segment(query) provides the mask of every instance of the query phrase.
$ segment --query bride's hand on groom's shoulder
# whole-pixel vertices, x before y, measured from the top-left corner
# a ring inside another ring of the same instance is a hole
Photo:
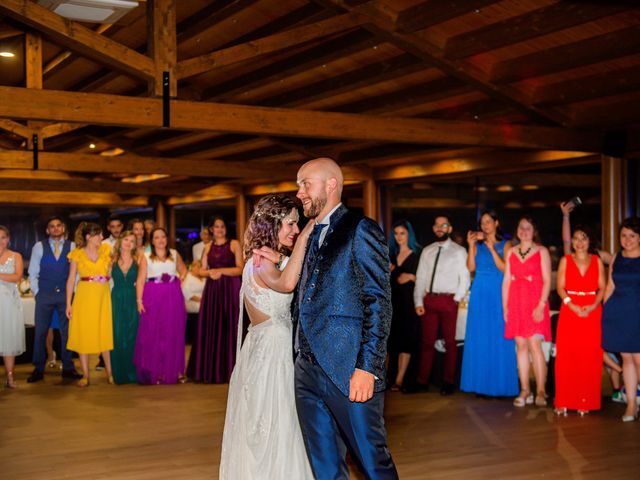
[[[274,264],[276,264],[281,261],[282,254],[279,253],[270,248],[264,246],[259,249],[255,249],[252,251],[253,255],[253,263],[254,267],[259,267],[262,259],[269,261]]]

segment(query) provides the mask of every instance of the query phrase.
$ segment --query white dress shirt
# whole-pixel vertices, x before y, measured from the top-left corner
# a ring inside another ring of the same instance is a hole
[[[443,242],[436,242],[424,248],[421,254],[416,275],[416,280],[414,290],[414,303],[416,307],[424,307],[423,301],[424,297],[429,291],[435,262],[439,246],[442,248],[437,264],[432,293],[445,293],[454,295],[454,299],[457,303],[465,296],[470,284],[470,275],[466,264],[468,251],[449,239]]]
[[[335,211],[343,204],[340,202],[320,221],[316,221],[316,224],[324,225],[321,232],[319,236],[319,246],[321,246],[326,236],[330,222],[330,218]]]
[[[200,308],[200,302],[192,299],[193,296],[201,297],[205,286],[205,280],[196,276],[189,272],[182,283],[181,287],[185,302],[186,309],[188,313],[198,313]]]
[[[111,235],[110,236],[102,241],[103,244],[109,244],[111,248],[112,249],[113,249],[117,240],[116,239],[116,238]]]
[[[206,245],[204,242],[201,241],[193,245],[192,250],[192,259],[195,260],[201,260],[204,249]]]

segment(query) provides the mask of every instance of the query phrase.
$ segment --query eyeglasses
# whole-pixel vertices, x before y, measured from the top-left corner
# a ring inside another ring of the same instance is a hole
[[[446,229],[450,227],[451,225],[447,223],[442,223],[444,224],[434,224],[434,228],[439,229]]]

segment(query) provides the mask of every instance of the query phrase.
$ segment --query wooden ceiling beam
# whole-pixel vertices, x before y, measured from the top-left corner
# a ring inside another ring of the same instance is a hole
[[[149,199],[146,197],[139,197],[127,198],[116,194],[91,191],[83,192],[55,191],[30,191],[0,190],[0,204],[9,205],[15,204],[22,205],[33,205],[82,206],[121,207],[132,206],[144,207],[149,206]]]
[[[180,80],[204,73],[214,69],[256,59],[262,56],[287,49],[304,43],[321,39],[359,26],[364,21],[359,15],[350,13],[336,16],[332,18],[271,35],[260,39],[254,40],[183,61],[179,62],[176,69],[177,76]]]
[[[155,78],[155,65],[151,59],[82,25],[81,23],[68,20],[29,0],[3,0],[0,4],[0,12],[18,21],[35,29],[55,42],[99,63],[104,64],[138,78],[149,80]]]
[[[241,163],[212,160],[181,159],[157,157],[143,157],[131,155],[124,155],[111,157],[96,155],[50,152],[39,152],[38,161],[40,170],[49,170],[71,172],[146,174],[188,175],[192,177],[207,177],[238,178],[256,176],[272,178],[277,176],[278,169],[243,164]],[[0,150],[0,168],[29,169],[33,168],[33,155],[31,151],[11,150]]]
[[[545,148],[599,151],[602,138],[592,132],[580,132],[554,127],[540,127],[514,124],[504,125],[438,120],[385,117],[331,112],[309,111],[214,103],[171,100],[171,125],[174,129],[215,131],[263,135],[290,136],[432,144],[497,146],[525,148]],[[0,117],[33,120],[87,123],[99,125],[115,125],[123,127],[162,127],[162,101],[158,99],[6,87],[0,87]]]
[[[633,7],[625,2],[565,2],[561,1],[554,4],[496,22],[463,34],[457,35],[448,39],[444,49],[446,57],[450,59],[459,59],[538,37],[561,30],[619,13]]]
[[[25,75],[27,88],[31,88],[42,89],[43,85],[43,71],[42,48],[42,37],[37,33],[28,32],[25,37]]]
[[[7,119],[0,119],[0,129],[1,129],[19,136],[26,139],[31,137],[35,133],[34,129],[20,123]]]
[[[238,186],[226,184],[217,184],[201,189],[190,194],[178,195],[170,196],[166,203],[171,206],[188,204],[201,203],[227,199],[236,197],[242,193],[242,189]]]
[[[154,79],[149,82],[148,87],[150,94],[161,97],[163,93],[163,78],[164,72],[169,72],[169,94],[172,98],[177,96],[178,79],[176,74],[177,54],[176,29],[176,0],[147,0],[147,24],[148,52],[154,64],[155,72]]]
[[[44,139],[55,137],[61,135],[83,128],[87,126],[86,124],[59,123],[58,123],[54,123],[43,127],[40,130],[40,135]]]
[[[395,21],[397,29],[404,33],[410,33],[427,28],[484,7],[491,4],[497,3],[498,0],[466,0],[462,1],[456,0],[427,0],[399,12]]]
[[[491,83],[486,73],[470,62],[447,58],[443,49],[433,44],[431,40],[421,32],[407,34],[396,31],[396,24],[388,12],[388,8],[382,0],[373,0],[355,7],[350,6],[345,0],[312,0],[329,8],[344,10],[361,13],[369,18],[372,23],[363,25],[363,27],[378,36],[395,45],[399,48],[424,60],[441,70],[446,74],[461,81],[493,98],[502,102],[525,114],[532,119],[564,125],[568,123],[569,119],[564,113],[550,109],[542,109],[529,103],[529,97],[516,88],[505,85],[499,86]]]
[[[512,82],[554,73],[582,66],[623,57],[637,53],[640,49],[640,35],[637,25],[628,28],[543,50],[496,63],[492,66],[490,74],[490,81],[499,84]]]
[[[549,168],[569,164],[573,165],[585,163],[589,164],[599,162],[601,157],[588,152],[541,151],[535,152],[510,152],[492,152],[488,154],[466,157],[450,158],[427,163],[407,164],[374,170],[374,178],[379,181],[401,181],[429,177],[440,177],[453,178],[457,176],[464,176],[486,174],[513,173],[525,170]]]
[[[536,89],[531,97],[534,104],[561,104],[572,103],[591,99],[595,97],[602,97],[624,93],[631,91],[640,90],[640,64],[631,67],[613,70],[607,70],[606,72],[565,81],[548,84]],[[640,36],[640,29],[637,35]]]

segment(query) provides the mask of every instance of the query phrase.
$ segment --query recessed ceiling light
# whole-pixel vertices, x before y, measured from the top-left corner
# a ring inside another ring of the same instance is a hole
[[[96,147],[96,145],[92,143],[89,145],[90,150],[91,149],[95,149]]]
[[[16,56],[15,55],[13,52],[5,51],[0,51],[0,57],[8,58],[12,58]]]

